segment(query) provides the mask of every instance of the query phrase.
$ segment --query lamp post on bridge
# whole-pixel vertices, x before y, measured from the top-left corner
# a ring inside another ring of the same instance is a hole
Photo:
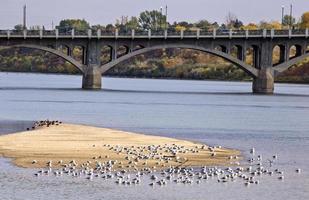
[[[281,23],[281,29],[283,29],[284,24],[283,26],[284,22],[284,11],[285,7],[283,4],[281,7],[282,14],[281,12],[282,16]]]

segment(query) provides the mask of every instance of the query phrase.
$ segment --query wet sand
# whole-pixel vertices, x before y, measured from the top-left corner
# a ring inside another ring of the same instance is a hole
[[[79,164],[84,163],[88,163],[94,166],[98,162],[106,162],[110,160],[117,160],[116,168],[141,168],[146,167],[165,168],[171,166],[196,167],[203,166],[228,165],[233,165],[238,162],[240,151],[218,147],[210,147],[203,144],[182,140],[170,138],[146,135],[104,128],[100,128],[82,125],[64,124],[57,126],[45,127],[34,130],[0,136],[0,156],[11,158],[13,163],[20,167],[33,168],[37,168],[46,167],[48,162],[53,161],[49,166],[53,168],[60,168],[66,163],[74,162]]]

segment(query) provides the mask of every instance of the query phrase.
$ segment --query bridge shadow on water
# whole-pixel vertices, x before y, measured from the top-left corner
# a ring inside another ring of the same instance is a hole
[[[81,92],[102,93],[126,93],[155,94],[169,94],[190,95],[231,95],[236,96],[240,95],[247,96],[276,96],[281,97],[279,96],[294,97],[309,97],[309,94],[299,94],[279,93],[275,93],[271,95],[255,94],[251,92],[242,92],[234,91],[230,92],[220,91],[216,92],[210,91],[169,91],[147,90],[132,90],[122,89],[124,90],[118,89],[107,89],[103,88],[100,90],[86,90],[79,88],[60,88],[40,87],[0,87],[0,91],[15,91],[21,90],[28,91],[64,91]]]

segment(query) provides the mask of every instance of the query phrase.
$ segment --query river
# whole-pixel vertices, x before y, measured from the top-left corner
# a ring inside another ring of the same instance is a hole
[[[309,199],[309,86],[293,84],[275,84],[275,94],[267,96],[251,94],[251,82],[237,82],[197,81],[112,78],[103,77],[102,81],[103,87],[102,91],[81,91],[81,76],[14,73],[0,73],[0,133],[6,134],[15,130],[24,129],[26,124],[34,120],[49,119],[61,120],[65,122],[107,127],[149,134],[187,139],[213,145],[220,145],[241,150],[244,156],[248,156],[248,150],[253,147],[266,158],[278,153],[277,168],[284,170],[285,180],[281,181],[272,177],[266,177],[260,180],[260,184],[256,186],[245,187],[239,182],[224,184],[217,184],[211,181],[203,184],[190,186],[180,185],[168,185],[162,188],[152,188],[147,185],[124,187],[100,180],[88,181],[83,179],[44,177],[37,178],[33,176],[33,170],[13,167],[7,159],[0,159],[0,199],[179,199],[257,199],[261,200],[298,199]],[[303,169],[301,174],[294,173],[297,168]]]

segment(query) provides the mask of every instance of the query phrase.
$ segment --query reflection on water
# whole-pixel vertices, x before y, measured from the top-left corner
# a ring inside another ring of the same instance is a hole
[[[33,198],[33,193],[40,199],[55,199],[59,197],[70,199],[143,199],[147,197],[153,199],[225,199],[228,195],[229,199],[309,199],[309,175],[308,171],[309,159],[307,155],[309,151],[309,85],[295,85],[279,84],[275,86],[276,96],[251,95],[251,83],[233,82],[161,80],[129,79],[103,78],[103,91],[84,91],[80,89],[81,83],[81,77],[77,76],[0,73],[0,120],[27,121],[46,119],[57,119],[67,122],[77,123],[108,127],[131,131],[188,139],[214,145],[221,145],[242,150],[245,156],[251,147],[255,147],[264,157],[269,157],[276,153],[279,157],[277,167],[285,170],[285,181],[281,182],[270,178],[263,179],[257,187],[244,187],[239,182],[221,185],[209,183],[191,186],[169,185],[163,188],[157,188],[153,189],[147,186],[125,187],[119,187],[111,183],[98,180],[91,182],[82,179],[60,178],[38,178],[32,177],[32,171],[13,167],[4,160],[0,161],[0,197],[5,196],[9,199],[16,199]],[[300,177],[294,172],[297,167],[304,170]]]

